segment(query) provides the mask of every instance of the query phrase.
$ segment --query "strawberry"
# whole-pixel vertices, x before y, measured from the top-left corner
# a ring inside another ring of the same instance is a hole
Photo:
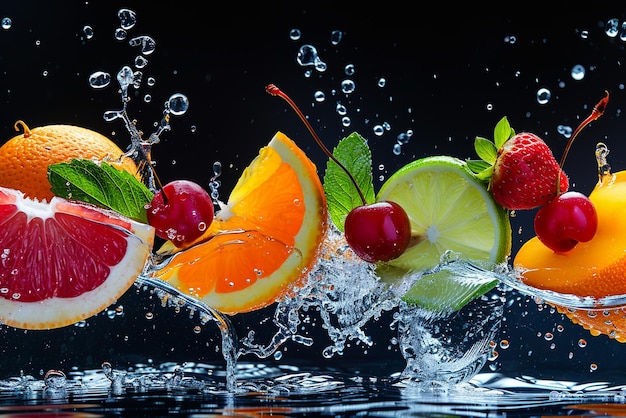
[[[569,184],[568,178],[561,168],[550,149],[542,139],[531,133],[519,133],[507,140],[498,151],[490,183],[490,189],[495,201],[505,208],[512,210],[534,209],[547,203],[559,194],[568,190]]]
[[[479,179],[489,183],[489,188],[495,201],[503,207],[510,210],[534,209],[547,203],[559,194],[568,190],[569,186],[568,178],[544,141],[534,134],[525,132],[517,134],[510,126],[506,116],[499,121],[494,130],[494,142],[478,136],[475,140],[475,150],[482,160],[468,160],[468,165]]]

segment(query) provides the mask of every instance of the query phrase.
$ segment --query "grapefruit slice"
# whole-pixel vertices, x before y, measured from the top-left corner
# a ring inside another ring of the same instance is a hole
[[[327,208],[325,195],[315,166],[295,143],[279,131],[246,169],[232,191],[226,204],[222,204],[207,232],[195,244],[181,251],[166,243],[159,252],[170,257],[151,275],[166,281],[179,290],[226,314],[242,313],[268,306],[291,291],[304,277],[316,260],[327,227]]]
[[[152,249],[155,230],[151,226],[133,221],[113,212],[91,206],[54,197],[49,203],[27,198],[21,191],[0,187],[0,322],[13,327],[33,330],[58,328],[76,323],[100,312],[110,305],[129,288],[142,271]]]

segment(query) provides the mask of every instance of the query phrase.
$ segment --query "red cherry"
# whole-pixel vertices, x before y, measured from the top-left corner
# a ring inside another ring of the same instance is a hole
[[[366,261],[373,262],[388,261],[397,257],[405,251],[409,244],[411,237],[411,228],[408,216],[403,208],[396,203],[389,201],[382,201],[371,204],[359,206],[350,211],[345,220],[344,229],[346,241],[356,254]]]
[[[539,240],[545,245],[556,252],[566,252],[571,250],[580,242],[587,242],[593,238],[597,230],[598,220],[595,207],[588,197],[581,193],[573,191],[569,191],[560,195],[538,210],[534,220],[534,229]]]
[[[155,228],[155,232],[158,237],[171,240],[178,248],[195,240],[201,236],[214,219],[214,205],[208,192],[198,184],[185,180],[175,180],[165,185],[160,192],[155,194],[150,204],[146,207],[148,223]]]

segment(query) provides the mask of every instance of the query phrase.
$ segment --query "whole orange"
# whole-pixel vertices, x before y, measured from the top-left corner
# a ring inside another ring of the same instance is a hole
[[[138,171],[135,163],[130,157],[124,156],[124,152],[115,143],[105,136],[89,129],[72,125],[49,125],[35,128],[31,130],[23,121],[17,121],[14,126],[17,131],[21,125],[24,133],[14,137],[0,147],[0,186],[20,190],[28,197],[48,201],[53,197],[48,180],[48,166],[55,163],[68,162],[73,158],[82,159],[91,159],[99,161],[106,161],[112,165],[136,175]]]

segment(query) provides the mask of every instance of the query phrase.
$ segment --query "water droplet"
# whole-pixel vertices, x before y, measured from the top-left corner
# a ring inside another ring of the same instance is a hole
[[[88,25],[85,25],[83,28],[83,32],[85,35],[86,39],[92,39],[94,35],[94,31],[92,27]]]
[[[509,341],[505,339],[504,339],[500,341],[500,348],[504,349],[508,349],[510,345]]]
[[[599,366],[595,363],[591,363],[593,364],[590,364],[590,369],[589,367],[590,372],[593,372],[597,371],[598,367]]]
[[[202,221],[200,222],[199,222],[197,226],[199,231],[204,232],[207,228],[207,223]]]
[[[606,35],[612,38],[616,37],[618,35],[619,27],[619,21],[617,18],[613,18],[608,20],[605,26],[605,31]]]
[[[378,87],[385,87],[386,83],[386,79],[384,78],[380,78],[377,83]]]
[[[349,94],[355,91],[355,84],[353,80],[349,79],[345,79],[347,80],[342,81],[341,86],[342,92],[346,94]]]
[[[342,39],[343,35],[343,32],[339,30],[333,30],[331,33],[331,44],[334,45],[338,45]]]
[[[402,145],[408,143],[410,139],[410,135],[407,133],[399,133],[396,139],[398,144]]]
[[[155,317],[154,316],[153,312],[146,312],[145,317],[146,319],[151,320]]]
[[[295,41],[300,39],[301,35],[301,31],[299,29],[293,28],[295,29],[291,29],[289,35],[290,39]]]
[[[58,389],[66,387],[66,375],[62,371],[56,370],[50,370],[44,374],[44,383],[46,387],[50,388],[54,388]]]
[[[116,28],[115,32],[114,33],[114,37],[119,41],[125,40],[127,36],[127,31],[121,28]]]
[[[156,81],[157,80],[153,77],[148,77],[146,81],[147,85],[151,87],[155,85]]]
[[[336,106],[336,112],[340,115],[346,115],[347,111],[346,107],[342,104],[338,102]]]
[[[581,348],[585,348],[587,345],[587,341],[584,339],[579,339],[578,344],[579,347]]]
[[[341,119],[342,126],[346,127],[350,126],[351,122],[351,119],[349,117],[345,116]]]
[[[322,102],[325,100],[325,96],[324,92],[320,91],[316,91],[314,94],[314,98],[316,102]]]
[[[322,72],[326,70],[326,64],[319,58],[317,50],[314,46],[310,45],[304,45],[300,47],[297,56],[297,62],[302,66],[314,66],[317,70]]]
[[[570,126],[562,125],[558,125],[557,128],[557,132],[562,135],[566,138],[570,138],[573,132],[573,130]]]
[[[139,69],[143,68],[148,64],[148,60],[144,57],[140,55],[135,58],[134,63],[135,67]]]
[[[382,136],[384,132],[384,130],[383,126],[379,125],[375,125],[373,129],[374,134],[377,136]]]
[[[397,143],[393,145],[393,154],[396,155],[400,155],[401,153],[401,145]]]
[[[351,76],[355,74],[355,68],[354,64],[347,64],[344,69],[344,71],[346,75]]]
[[[3,17],[0,23],[0,24],[2,27],[2,29],[7,30],[11,28],[12,24],[12,19],[8,17]]]
[[[188,98],[184,95],[180,93],[174,93],[169,99],[167,103],[167,107],[173,115],[178,116],[183,115],[187,111],[189,106],[189,102]]]
[[[89,76],[89,85],[93,88],[99,89],[105,87],[109,85],[112,79],[110,74],[106,72],[102,71],[96,71]]]
[[[505,36],[504,41],[507,43],[511,44],[515,44],[517,40],[515,35],[507,35],[509,36]]]
[[[274,359],[276,360],[280,360],[282,357],[282,352],[280,351],[276,351],[274,354]]]
[[[197,325],[193,328],[193,332],[196,334],[199,334],[202,330],[201,326]]]
[[[579,64],[573,66],[571,72],[571,76],[573,79],[578,81],[583,79],[586,75],[586,71],[585,67]]]
[[[141,53],[145,55],[150,55],[155,51],[156,47],[156,43],[154,39],[149,36],[145,35],[144,36],[140,36],[133,38],[128,42],[131,47],[141,47]]]
[[[122,8],[117,13],[121,27],[125,30],[131,29],[135,26],[136,22],[136,13],[130,9]]]
[[[149,103],[152,101],[152,96],[150,94],[146,94],[144,97],[144,102]]]
[[[550,101],[551,97],[551,93],[549,89],[545,88],[540,88],[537,92],[536,96],[537,98],[537,102],[542,105],[546,104]]]

